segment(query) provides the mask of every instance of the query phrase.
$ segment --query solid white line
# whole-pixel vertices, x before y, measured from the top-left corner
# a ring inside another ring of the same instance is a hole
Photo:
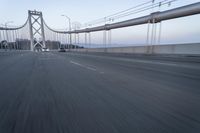
[[[73,61],[71,61],[69,62],[75,65],[78,65],[79,66],[87,69],[93,71],[97,71],[97,69],[87,66],[81,64]]]
[[[84,66],[79,63],[72,61],[69,62],[71,63],[79,66]]]
[[[96,71],[96,69],[91,67],[85,67],[88,69],[94,71]]]

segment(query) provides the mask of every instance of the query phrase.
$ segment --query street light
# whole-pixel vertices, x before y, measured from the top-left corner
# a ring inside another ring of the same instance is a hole
[[[69,23],[69,32],[71,31],[71,20],[68,16],[64,15],[60,15],[67,18]],[[72,42],[71,33],[68,34],[70,35],[70,43],[69,46],[70,44],[69,48],[69,52],[70,50],[70,45],[71,47]]]

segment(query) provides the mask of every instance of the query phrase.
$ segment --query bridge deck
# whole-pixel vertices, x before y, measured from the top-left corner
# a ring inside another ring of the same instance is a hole
[[[192,62],[182,58],[181,60],[169,58],[159,57],[159,60],[154,57],[124,57],[108,56],[72,53],[63,53],[51,52],[45,53],[23,52],[0,52],[0,132],[3,133],[134,133],[189,133],[200,131],[200,64],[197,60]]]

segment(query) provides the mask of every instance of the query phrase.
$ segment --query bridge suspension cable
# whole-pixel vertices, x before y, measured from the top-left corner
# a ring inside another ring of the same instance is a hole
[[[74,38],[72,42],[70,40],[70,34],[65,31],[67,30],[56,30],[54,29],[49,27],[45,21],[44,20],[44,25],[46,36],[46,40],[51,41],[55,40],[56,38],[56,42],[59,43],[59,48],[62,47],[63,47],[70,50],[71,49],[82,47],[79,44],[79,34],[74,34]],[[55,41],[54,42],[55,44]]]
[[[30,38],[28,30],[29,25],[28,24],[28,18],[23,25],[19,26],[12,26],[12,27],[8,25],[2,26],[4,27],[0,27],[0,49],[29,49],[30,45],[29,47],[30,42],[29,39]]]
[[[112,21],[125,17],[132,15],[134,15],[142,12],[147,11],[151,9],[153,9],[157,7],[158,7],[178,1],[179,0],[163,0],[155,3],[155,0],[151,0],[151,1],[146,2],[135,6],[125,10],[118,12],[114,14],[103,17],[102,18],[87,22],[86,24],[89,25],[94,25],[102,23],[105,23],[109,21],[109,22]]]
[[[18,30],[24,28],[28,23],[28,18],[23,25],[16,27],[0,27],[0,30]]]
[[[123,21],[110,24],[107,24],[99,26],[93,27],[77,30],[75,30],[70,32],[68,31],[64,33],[76,33],[93,32],[107,30],[120,28],[132,26],[146,24],[150,22],[151,23],[153,23],[153,20],[155,20],[155,23],[162,21],[169,20],[171,19],[183,17],[198,14],[200,14],[200,2],[196,2],[198,3],[191,4],[186,6],[180,7],[173,9],[160,12],[156,12],[152,13],[149,15],[144,16],[136,18]]]
[[[151,32],[148,30],[150,30],[148,27],[147,40],[147,44],[149,44],[150,42],[151,45],[155,43],[160,43],[161,31],[161,22],[165,20],[168,20],[176,18],[188,16],[198,14],[200,14],[200,2],[198,2],[192,4],[177,8],[164,11],[151,12],[150,15],[148,15],[123,21],[109,24],[102,25],[94,27],[91,27],[83,29],[76,29],[72,31],[67,31],[55,30],[51,28],[45,23],[45,26],[52,32],[54,32],[60,34],[67,34],[66,36],[70,34],[76,34],[85,33],[85,43],[84,45],[88,47],[91,43],[92,42],[88,40],[91,40],[91,32],[104,31],[103,34],[103,44],[107,47],[106,43],[107,44],[111,45],[112,37],[111,32],[112,34],[111,30],[114,29],[120,28],[133,26],[145,24],[149,24],[147,25],[154,24],[150,26],[152,30]],[[168,6],[171,2],[178,1],[176,0],[163,0],[162,3],[156,3],[149,6],[148,5],[148,10],[157,7],[161,7],[161,5],[165,5],[168,4]],[[157,33],[156,34],[157,28],[160,28],[159,32]],[[157,23],[160,23],[159,27],[158,25],[157,27]],[[146,9],[142,8],[140,9],[147,10],[147,7]],[[150,34],[152,35],[150,37],[149,33]],[[76,39],[76,35],[75,38]],[[158,35],[158,39],[157,37]],[[75,41],[76,44],[76,40]]]

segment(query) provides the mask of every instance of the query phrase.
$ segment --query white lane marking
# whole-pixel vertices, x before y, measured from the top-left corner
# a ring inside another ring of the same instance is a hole
[[[95,57],[100,58],[105,58],[114,60],[118,61],[116,60],[131,62],[143,63],[148,64],[152,64],[163,65],[175,67],[189,68],[192,69],[200,69],[200,67],[198,66],[192,66],[189,64],[185,64],[181,63],[179,64],[167,62],[152,61],[146,60],[144,60],[140,59],[142,60],[136,59],[129,59],[120,57],[116,58],[117,57],[100,56],[94,55],[90,56],[92,55],[88,55],[80,54],[83,56]]]
[[[71,63],[79,66],[84,66],[82,64],[72,61],[69,62]]]
[[[157,64],[162,65],[175,66],[180,66],[180,64],[168,63],[161,62],[153,61],[147,61],[145,60],[141,61],[143,60],[132,59],[132,61],[142,63],[146,63]],[[131,61],[131,60],[130,59],[130,61]]]
[[[85,67],[88,69],[94,71],[96,71],[96,69],[91,67]]]
[[[39,60],[58,60],[56,58],[46,57],[41,57],[43,58],[39,58]]]
[[[71,61],[69,62],[75,65],[78,65],[79,66],[87,69],[93,71],[97,71],[97,69],[87,66],[84,65],[73,61]]]

